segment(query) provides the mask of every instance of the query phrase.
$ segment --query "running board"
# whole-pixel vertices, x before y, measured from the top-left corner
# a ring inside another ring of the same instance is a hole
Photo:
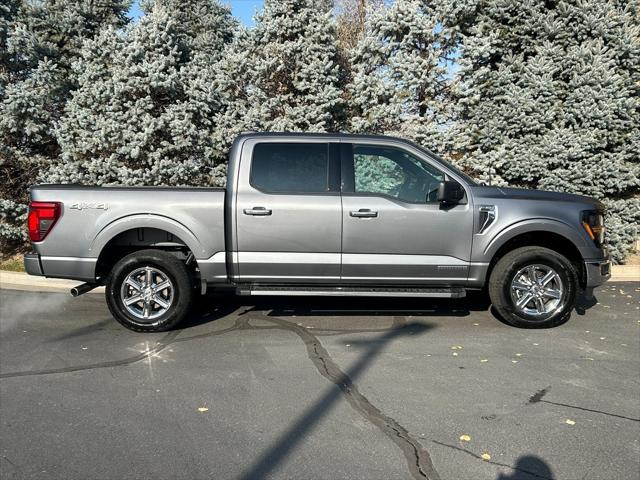
[[[269,286],[256,285],[256,286],[238,287],[238,295],[251,296],[264,296],[271,295],[294,296],[314,296],[381,297],[415,297],[438,298],[462,298],[466,296],[466,292],[464,288],[457,287],[445,288],[424,288],[374,287],[320,287],[306,286],[302,287],[284,286]]]

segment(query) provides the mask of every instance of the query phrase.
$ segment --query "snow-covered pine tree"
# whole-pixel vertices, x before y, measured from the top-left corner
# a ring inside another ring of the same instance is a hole
[[[23,224],[26,210],[27,187],[34,182],[39,171],[47,166],[60,152],[54,133],[54,127],[76,83],[70,66],[78,56],[83,40],[93,38],[100,29],[107,25],[120,27],[126,23],[126,15],[130,0],[103,0],[99,2],[80,2],[72,0],[52,0],[30,1],[5,0],[0,7],[0,178],[4,179],[0,186],[0,250],[6,251],[23,241],[25,229]]]
[[[439,23],[430,2],[422,0],[397,0],[391,4],[374,10],[366,17],[365,30],[352,57],[353,80],[350,86],[350,104],[353,109],[351,120],[351,129],[356,132],[385,133],[411,139],[435,150],[441,150],[443,131],[449,121],[447,97],[448,84],[446,62],[449,49],[443,29]]]
[[[47,173],[47,181],[132,185],[137,184],[160,185],[206,184],[217,183],[219,166],[212,165],[214,118],[221,105],[213,82],[214,66],[206,61],[207,53],[196,51],[184,35],[189,29],[184,25],[178,27],[170,14],[171,10],[159,2],[138,23],[122,33],[111,30],[105,31],[93,41],[85,43],[80,60],[73,66],[79,77],[79,88],[68,103],[57,130],[58,139],[62,149],[62,162]],[[221,51],[232,32],[219,32]],[[234,22],[228,18],[220,20],[219,25],[234,26]],[[231,17],[227,8],[218,11],[223,17]]]
[[[241,32],[219,65],[217,83],[228,107],[220,118],[222,128],[217,132],[221,156],[235,135],[243,130],[298,131],[317,132],[337,130],[341,128],[344,104],[340,82],[341,76],[336,47],[335,24],[327,0],[266,0],[263,10],[257,15],[255,27]]]
[[[593,196],[603,201],[609,210],[608,229],[614,260],[622,261],[639,232],[640,216],[640,38],[637,3],[614,0],[526,0],[515,2],[508,0],[488,0],[463,4],[446,0],[453,26],[461,32],[461,67],[456,91],[459,109],[459,127],[453,138],[456,144],[456,153],[466,168],[486,181],[491,170],[494,183],[562,191]]]

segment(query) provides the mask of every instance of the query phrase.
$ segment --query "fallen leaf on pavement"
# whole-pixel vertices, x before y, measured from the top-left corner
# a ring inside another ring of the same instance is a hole
[[[487,453],[483,453],[481,456],[482,459],[486,461],[490,460],[491,458],[491,456]]]
[[[472,438],[468,435],[464,434],[460,436],[460,441],[469,442],[471,439]]]
[[[199,407],[198,410],[200,412],[207,412],[208,410],[208,408],[206,407]]]
[[[575,425],[576,422],[575,421],[570,419],[566,419],[565,422],[566,424],[571,425]]]

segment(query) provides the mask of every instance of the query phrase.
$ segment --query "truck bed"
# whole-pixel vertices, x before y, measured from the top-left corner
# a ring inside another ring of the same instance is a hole
[[[220,188],[176,187],[109,187],[66,185],[37,185],[30,189],[31,200],[43,202],[51,201],[60,202],[62,214],[43,242],[33,243],[33,252],[39,255],[40,267],[46,276],[69,278],[90,281],[94,279],[95,269],[99,254],[108,243],[118,237],[117,241],[134,244],[138,235],[158,235],[158,243],[186,245],[199,263],[208,264],[216,253],[224,252],[224,208],[225,190]],[[162,236],[155,231],[163,232]]]

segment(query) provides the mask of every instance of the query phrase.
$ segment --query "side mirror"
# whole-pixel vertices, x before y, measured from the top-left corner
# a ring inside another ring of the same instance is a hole
[[[459,183],[455,181],[440,181],[437,194],[437,201],[444,203],[452,204],[459,203],[463,199],[465,195],[465,191]]]

